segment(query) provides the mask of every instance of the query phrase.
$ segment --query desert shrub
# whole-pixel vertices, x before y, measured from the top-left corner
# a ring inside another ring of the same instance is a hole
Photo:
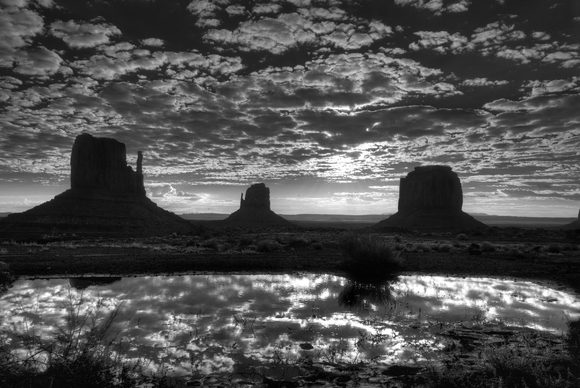
[[[415,251],[429,252],[431,251],[431,247],[428,245],[424,243],[418,243],[415,247]]]
[[[218,246],[218,250],[221,251],[227,251],[232,249],[232,244],[226,242],[222,244],[219,244]]]
[[[562,247],[563,252],[564,251],[576,251],[580,250],[580,246],[576,244],[568,243],[564,244]]]
[[[293,248],[300,247],[305,247],[309,245],[310,245],[310,241],[308,241],[305,237],[301,236],[294,236],[288,241],[288,246]]]
[[[256,251],[259,252],[269,252],[278,250],[282,248],[282,245],[281,245],[277,242],[273,240],[262,240],[257,243],[256,247]]]
[[[14,278],[10,270],[9,265],[5,263],[0,261],[0,292],[7,290],[11,285],[14,280]]]
[[[450,252],[453,248],[454,247],[450,244],[443,244],[438,246],[438,251],[441,252]]]
[[[250,245],[243,247],[241,250],[242,253],[255,253],[257,250],[257,246],[253,244],[250,244]]]
[[[316,250],[322,250],[324,249],[323,245],[319,242],[312,244],[312,248]]]
[[[474,388],[571,388],[579,386],[580,379],[576,373],[570,372],[574,367],[570,360],[557,354],[547,355],[520,342],[521,346],[513,346],[509,344],[497,346],[486,346],[482,352],[482,361],[473,367],[466,368],[464,363],[451,362],[445,363],[443,367],[431,367],[426,374],[425,387],[434,388],[461,388],[465,387]]]
[[[397,251],[402,251],[406,248],[405,247],[403,244],[397,243],[399,244],[395,244],[394,249]]]
[[[526,257],[525,253],[521,250],[517,248],[512,248],[509,252],[510,255],[515,257],[518,258],[524,258]]]
[[[352,270],[365,272],[370,271],[394,271],[399,269],[402,263],[398,252],[395,252],[393,245],[384,239],[374,235],[368,234],[359,235],[355,234],[344,234],[339,241],[342,250],[348,258],[344,265],[347,270]]]
[[[465,234],[461,233],[456,236],[457,240],[462,241],[469,239],[467,238],[469,237]]]
[[[547,252],[552,253],[561,253],[562,249],[561,249],[560,245],[556,244],[551,244],[546,248]]]
[[[495,252],[496,250],[496,246],[486,241],[484,241],[481,246],[481,250],[484,252]]]
[[[566,348],[567,350],[577,363],[580,363],[580,319],[575,321],[570,321],[567,323],[568,329],[566,336],[564,337]]]
[[[214,238],[201,242],[201,247],[214,250],[218,250],[219,248],[219,241],[216,239]]]
[[[184,252],[185,253],[199,253],[201,250],[199,246],[192,246],[194,245],[185,247]]]
[[[402,238],[399,235],[395,235],[394,237],[394,241],[398,243],[402,242]]]
[[[255,239],[250,236],[242,236],[239,241],[239,246],[241,247],[245,247],[253,244]]]
[[[2,247],[1,249],[0,247],[0,255],[4,255],[8,254],[8,250],[6,248]]]

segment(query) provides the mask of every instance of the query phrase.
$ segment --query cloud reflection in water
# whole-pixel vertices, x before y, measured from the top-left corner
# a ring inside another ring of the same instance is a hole
[[[297,275],[202,275],[124,278],[109,284],[92,284],[72,291],[83,295],[87,307],[101,297],[110,308],[123,301],[119,321],[124,324],[124,338],[132,358],[144,357],[152,360],[150,369],[155,370],[162,364],[171,365],[174,375],[245,372],[268,365],[268,370],[289,373],[288,365],[297,360],[308,358],[318,361],[356,362],[360,360],[374,360],[378,362],[405,362],[433,357],[444,344],[440,323],[480,320],[501,320],[506,324],[559,333],[566,329],[566,319],[580,318],[580,300],[574,295],[544,287],[530,282],[480,278],[462,278],[427,276],[402,276],[396,281],[383,284],[365,284],[330,275],[301,274]],[[64,319],[64,304],[71,285],[79,284],[78,280],[53,279],[49,280],[20,280],[0,298],[0,324],[14,347],[18,343],[13,331],[29,320],[33,322],[36,331],[47,338]]]

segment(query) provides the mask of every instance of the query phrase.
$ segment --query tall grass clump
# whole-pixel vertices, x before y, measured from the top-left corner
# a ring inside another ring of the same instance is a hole
[[[509,342],[485,345],[480,352],[480,362],[470,367],[458,362],[456,358],[444,362],[441,367],[434,366],[427,372],[424,387],[431,388],[568,388],[580,387],[580,321],[568,321],[568,333],[564,338],[565,347],[568,354],[563,354],[558,350],[535,346],[534,337],[521,336],[517,338],[515,343]]]
[[[69,289],[69,296],[65,306],[66,314],[64,321],[57,330],[49,335],[43,334],[29,322],[23,325],[18,336],[21,340],[16,346],[7,343],[5,335],[0,335],[0,387],[84,387],[88,388],[129,387],[140,387],[146,382],[151,382],[156,378],[144,376],[142,362],[130,362],[123,358],[125,347],[120,339],[121,328],[117,322],[120,304],[107,312],[105,301],[101,298],[89,306],[82,296],[76,298]]]
[[[565,345],[567,350],[576,363],[580,364],[580,320],[574,321],[568,321],[568,331],[565,337]]]
[[[530,349],[518,349],[505,344],[498,347],[487,347],[483,352],[483,358],[480,364],[469,368],[463,363],[449,363],[442,369],[433,369],[426,374],[426,383],[422,387],[431,388],[575,388],[580,386],[580,380],[577,367],[564,356],[554,354],[551,358]]]
[[[14,280],[14,278],[9,268],[8,264],[4,263],[5,262],[0,261],[0,292],[7,290],[10,286]]]
[[[343,269],[350,273],[363,274],[382,274],[395,272],[401,268],[402,262],[400,254],[391,243],[384,239],[372,234],[345,234],[339,239],[339,244],[343,252],[346,254],[347,258],[342,264]]]

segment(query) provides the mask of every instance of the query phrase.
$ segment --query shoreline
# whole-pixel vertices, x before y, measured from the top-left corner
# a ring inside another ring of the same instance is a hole
[[[281,251],[260,253],[236,252],[159,253],[140,249],[108,248],[108,252],[99,252],[100,248],[59,248],[51,247],[49,251],[10,253],[0,255],[0,261],[7,263],[14,276],[28,278],[135,276],[169,276],[185,274],[236,273],[286,273],[299,272],[330,273],[340,276],[346,273],[339,267],[345,256],[337,249]],[[570,291],[580,295],[580,251],[542,256],[533,254],[515,257],[509,252],[495,252],[472,256],[462,250],[452,252],[402,252],[403,265],[398,274],[403,275],[409,274],[462,277],[489,277],[530,281],[549,285],[555,289]],[[23,250],[27,247],[17,247]]]

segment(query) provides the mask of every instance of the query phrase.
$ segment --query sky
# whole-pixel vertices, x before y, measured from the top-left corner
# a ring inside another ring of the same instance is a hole
[[[135,168],[137,151],[143,151],[146,193],[157,205],[176,213],[231,213],[239,208],[239,197],[253,183],[264,182],[270,188],[272,209],[279,214],[391,214],[397,211],[399,179],[420,165],[449,164],[462,180],[465,212],[502,215],[576,217],[580,206],[580,3],[576,0],[280,0],[269,1],[191,0],[0,0],[0,212],[21,212],[46,201],[70,187],[70,154],[75,137],[84,132],[125,142],[129,164]]]

